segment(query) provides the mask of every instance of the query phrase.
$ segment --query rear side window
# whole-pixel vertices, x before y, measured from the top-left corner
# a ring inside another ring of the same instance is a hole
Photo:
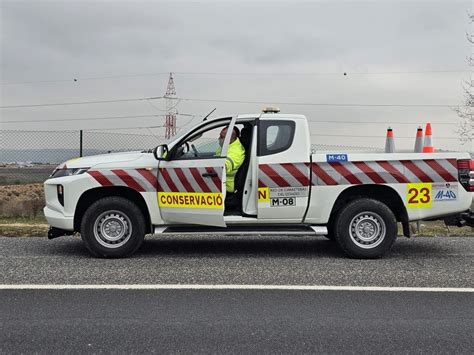
[[[287,150],[292,144],[294,136],[295,126],[294,121],[275,120],[273,121],[259,121],[259,136],[258,155],[262,156],[274,154]]]

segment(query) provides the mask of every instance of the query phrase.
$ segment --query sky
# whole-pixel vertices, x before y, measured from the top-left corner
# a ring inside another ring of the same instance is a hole
[[[432,122],[435,148],[472,150],[472,143],[461,145],[456,134],[457,116],[450,107],[463,103],[463,82],[472,76],[466,60],[473,50],[466,39],[466,33],[472,33],[467,16],[472,10],[472,1],[264,1],[260,2],[230,1],[175,2],[153,1],[3,1],[0,7],[1,32],[0,113],[2,130],[101,130],[120,133],[141,133],[163,137],[164,128],[132,128],[162,126],[164,122],[165,99],[145,99],[165,95],[169,72],[173,72],[177,94],[178,130],[190,127],[215,107],[214,116],[260,112],[263,106],[276,105],[285,113],[298,113],[308,116],[313,143],[383,148],[387,126],[394,128],[396,148],[412,149],[417,126]],[[121,100],[144,99],[133,101],[26,107],[4,107],[28,105]]]

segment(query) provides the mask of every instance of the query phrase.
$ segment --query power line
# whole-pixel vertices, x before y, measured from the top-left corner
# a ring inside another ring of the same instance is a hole
[[[34,120],[21,120],[17,121],[13,120],[8,121],[4,121],[1,123],[30,123],[53,122],[57,122],[76,121],[99,120],[105,120],[133,118],[141,118],[158,117],[162,117],[166,115],[137,115],[135,116],[121,116],[99,117],[82,118],[60,119],[56,119]]]
[[[100,132],[105,131],[109,131],[107,132],[103,132],[106,133],[114,134],[109,132],[111,131],[122,130],[137,129],[141,129],[160,128],[164,128],[164,125],[158,125],[156,126],[138,126],[126,127],[102,128],[92,128],[83,130],[84,132],[93,131],[98,131]],[[77,129],[73,130],[76,131],[77,131]]]
[[[237,100],[215,99],[208,99],[186,98],[179,97],[177,98],[184,101],[207,102],[236,103],[255,104],[266,104],[271,103],[281,105],[308,106],[349,107],[437,107],[450,108],[459,105],[437,104],[369,104],[347,103],[322,103],[300,102],[280,102],[271,100],[263,101],[253,101]]]
[[[264,75],[279,76],[297,76],[340,75],[377,75],[410,74],[421,74],[454,73],[469,73],[469,70],[462,70],[431,70],[409,71],[381,71],[377,72],[359,71],[360,72],[352,71],[345,71],[343,70],[335,72],[173,72],[180,75],[213,75],[236,76],[240,75],[247,76],[255,75],[256,76]]]
[[[355,75],[409,75],[418,74],[422,75],[427,74],[465,73],[469,73],[469,70],[463,70],[458,69],[454,70],[431,70],[409,71],[381,71],[377,72],[359,71],[315,72],[184,72],[173,72],[178,75],[190,75],[227,76],[320,76]],[[1,82],[0,85],[20,85],[37,84],[60,83],[75,83],[83,81],[127,78],[146,77],[169,75],[169,71],[167,72],[156,72],[131,74],[79,77],[74,77],[67,79],[38,80],[34,81],[17,81]]]
[[[3,130],[2,133],[18,133],[22,134],[39,133],[60,133],[65,132],[69,133],[73,132],[76,133],[80,131],[81,129],[65,129],[63,130]],[[110,128],[107,132],[105,128],[100,129],[83,129],[81,130],[86,133],[93,131],[94,133],[98,133],[106,135],[125,135],[130,136],[128,135],[135,136],[152,136],[148,135],[136,133],[122,133],[110,132]],[[147,127],[126,127],[122,128],[114,128],[113,131],[118,130],[124,129],[139,128],[149,128]],[[165,126],[154,126],[150,128],[161,128]]]
[[[231,100],[223,99],[208,99],[188,98],[176,97],[177,100],[185,101],[204,102],[236,103],[253,104],[266,104],[271,103],[281,105],[308,106],[339,107],[417,107],[432,107],[451,108],[459,105],[447,104],[370,104],[348,103],[325,103],[303,102],[287,102],[270,100],[262,101]],[[124,102],[141,101],[154,100],[166,98],[166,96],[160,96],[158,97],[137,98],[129,99],[121,99],[92,101],[71,102],[59,103],[37,104],[12,105],[0,106],[0,109],[21,108],[46,107],[53,106],[79,105],[111,103]]]
[[[116,136],[127,136],[146,137],[155,137],[157,136],[148,134],[132,133],[126,133],[106,132],[94,129],[89,129],[87,130],[83,130],[84,133],[94,133],[103,135]],[[165,126],[163,126],[156,126],[153,128],[161,128]],[[73,131],[77,132],[80,130],[74,130]],[[62,132],[60,131],[55,131],[58,132]]]
[[[21,108],[43,107],[54,106],[80,105],[93,104],[113,103],[122,102],[126,102],[141,101],[161,99],[164,97],[149,97],[147,98],[141,98],[119,99],[108,100],[92,101],[66,102],[60,103],[35,104],[14,105],[0,106],[0,109]]]
[[[148,115],[142,115],[120,116],[96,117],[81,118],[61,119],[56,119],[34,120],[16,120],[2,121],[2,123],[30,123],[53,122],[63,122],[76,121],[99,120],[108,120],[121,119],[138,118],[165,117],[165,114],[150,114]],[[179,116],[195,117],[197,115],[188,114],[184,113],[182,114],[178,113]]]
[[[24,133],[24,132],[28,133],[35,132],[41,133],[62,132],[77,132],[81,130],[85,132],[94,131],[100,133],[113,135],[116,134],[112,131],[124,130],[137,129],[148,129],[165,128],[165,125],[155,125],[153,126],[134,126],[106,128],[92,128],[82,129],[78,128],[74,129],[49,130],[22,130],[16,129],[2,130],[2,133],[9,133],[13,132]],[[123,133],[126,134],[141,136],[143,134],[131,133]],[[190,122],[188,121],[185,125],[181,126],[177,126],[177,128],[182,129]],[[193,118],[199,117],[198,115]]]
[[[325,120],[312,120],[308,119],[308,123],[310,124],[317,123],[329,123],[334,124],[332,123],[341,124],[358,124],[362,123],[365,124],[369,124],[400,125],[421,125],[421,123],[413,122],[407,122],[385,121],[345,121],[335,120],[331,121]],[[437,122],[429,121],[433,124],[440,125],[453,125],[457,123],[455,122]]]
[[[32,81],[18,81],[4,82],[0,83],[0,85],[19,85],[34,84],[57,83],[76,83],[82,81],[98,80],[111,79],[125,78],[140,77],[155,76],[168,75],[170,72],[160,72],[158,73],[149,73],[117,75],[103,76],[79,77],[75,77],[67,79],[42,80]]]
[[[342,134],[312,134],[309,136],[328,137],[333,137],[362,138],[387,138],[384,136],[364,135],[360,135],[350,134],[346,135]],[[459,137],[452,137],[438,136],[433,137],[436,139],[452,139],[459,140]],[[416,137],[412,136],[400,136],[394,135],[394,139],[400,138],[407,139],[413,139]]]
[[[155,110],[161,112],[167,112],[169,111],[165,109],[161,109],[152,104],[153,103],[149,100],[147,100],[147,103]],[[178,102],[171,107],[171,109],[175,109],[176,107],[180,102],[178,99]]]
[[[94,120],[112,120],[117,119],[140,118],[165,117],[167,114],[149,114],[145,115],[136,115],[118,116],[96,117],[75,118],[67,119],[55,119],[33,120],[12,120],[2,121],[2,123],[30,123],[53,122],[81,121]],[[308,119],[309,124],[327,123],[334,124],[372,124],[395,125],[420,125],[420,123],[414,122],[379,121],[370,121],[330,120],[314,120]],[[177,115],[192,118],[187,123],[181,126],[181,128],[186,126],[192,122],[195,118],[201,116],[187,113],[177,113]],[[432,124],[441,125],[452,125],[457,123],[455,122],[435,122],[431,121]],[[158,110],[162,112],[166,110]],[[150,128],[148,126],[142,128]]]

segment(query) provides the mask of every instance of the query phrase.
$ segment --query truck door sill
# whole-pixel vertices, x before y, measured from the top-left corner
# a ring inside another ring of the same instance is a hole
[[[258,226],[252,225],[234,225],[224,228],[205,226],[173,226],[165,227],[159,226],[155,227],[155,234],[159,234],[192,235],[202,234],[219,235],[266,235],[270,236],[275,235],[295,236],[312,235],[327,235],[327,230],[326,226],[312,226],[270,225],[262,225]]]

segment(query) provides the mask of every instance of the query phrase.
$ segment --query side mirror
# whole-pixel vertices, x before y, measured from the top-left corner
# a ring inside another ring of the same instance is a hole
[[[158,146],[153,149],[153,154],[156,160],[165,160],[168,154],[168,148],[167,144],[163,144]]]

